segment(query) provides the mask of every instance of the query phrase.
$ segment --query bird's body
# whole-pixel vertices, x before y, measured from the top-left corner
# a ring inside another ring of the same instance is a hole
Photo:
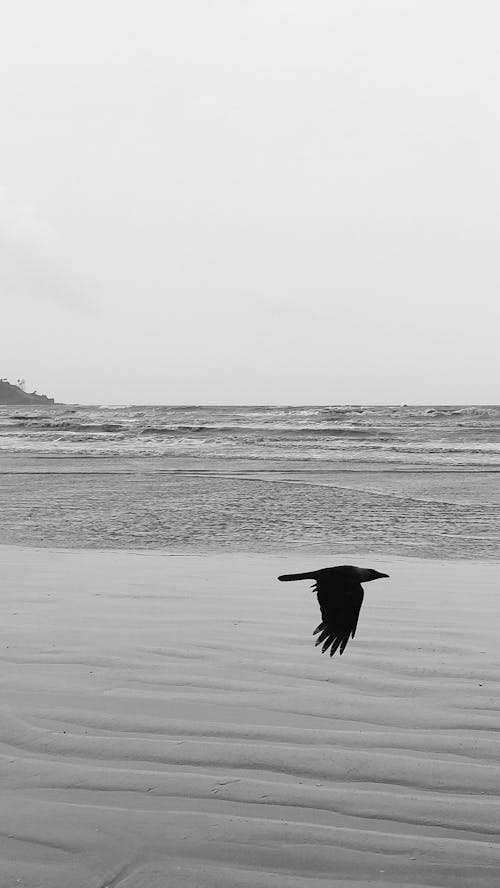
[[[315,584],[313,588],[316,592],[321,611],[322,621],[312,633],[318,635],[316,646],[322,643],[322,652],[329,650],[331,656],[338,650],[342,654],[350,638],[354,638],[364,593],[361,583],[388,576],[374,570],[345,565],[302,573],[282,575],[278,579],[285,582],[298,580],[311,579]]]

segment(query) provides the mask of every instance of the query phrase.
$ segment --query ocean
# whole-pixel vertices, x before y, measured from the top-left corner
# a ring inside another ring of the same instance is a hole
[[[500,551],[500,406],[201,406],[92,406],[62,405],[51,407],[0,407],[0,542],[74,548],[156,549],[167,553],[225,551],[298,551],[314,553],[368,553],[430,557],[498,559]]]

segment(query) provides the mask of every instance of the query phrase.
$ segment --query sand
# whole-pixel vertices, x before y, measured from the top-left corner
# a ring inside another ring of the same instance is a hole
[[[2,780],[0,831],[1,888],[197,888],[313,888],[336,886],[497,886],[500,882],[500,678],[498,565],[356,557],[356,563],[390,572],[391,579],[368,585],[356,639],[341,658],[323,657],[313,645],[312,631],[318,621],[317,606],[307,583],[280,585],[276,574],[352,559],[226,555],[173,557],[144,553],[34,550],[0,546],[1,671],[0,745]]]

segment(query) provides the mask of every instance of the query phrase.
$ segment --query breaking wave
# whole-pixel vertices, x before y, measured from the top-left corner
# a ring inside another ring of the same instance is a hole
[[[174,406],[84,407],[66,405],[31,409],[7,407],[0,408],[0,451],[4,453],[29,452],[46,455],[133,456],[213,456],[218,458],[312,460],[339,460],[343,463],[366,461],[429,464],[464,464],[500,466],[500,408],[493,406],[395,406],[389,407],[346,405],[290,407],[286,405],[241,407]]]

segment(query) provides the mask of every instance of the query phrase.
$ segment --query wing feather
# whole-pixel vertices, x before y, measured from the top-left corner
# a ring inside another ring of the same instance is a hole
[[[340,656],[344,651],[350,638],[354,637],[356,630],[364,593],[361,585],[356,582],[341,585],[333,584],[326,579],[318,578],[317,583],[317,596],[321,611],[322,621],[313,632],[319,636],[315,642],[316,646],[322,645],[322,653],[329,651],[332,657],[338,649]]]

